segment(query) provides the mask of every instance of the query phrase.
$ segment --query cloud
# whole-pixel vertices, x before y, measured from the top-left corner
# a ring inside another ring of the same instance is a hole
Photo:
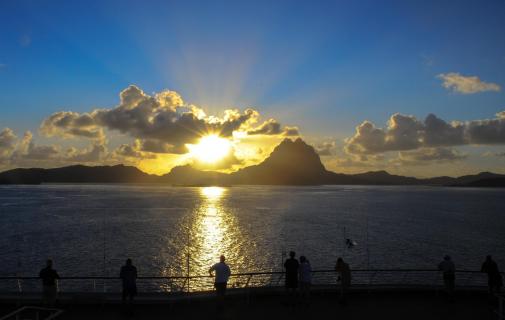
[[[321,144],[316,145],[315,148],[316,152],[321,156],[329,156],[333,155],[335,150],[334,150],[336,145],[334,141],[330,142],[324,142]]]
[[[278,135],[295,136],[299,135],[298,128],[294,127],[286,127],[282,128],[281,124],[274,119],[269,119],[261,124],[260,126],[253,128],[246,133],[249,135]]]
[[[467,158],[467,155],[461,153],[455,149],[449,148],[438,147],[436,148],[423,148],[418,150],[412,151],[403,151],[398,153],[398,158],[391,161],[395,164],[410,165],[422,165],[434,162],[440,163],[445,162],[450,162],[462,160]]]
[[[33,135],[29,130],[19,140],[12,130],[7,128],[0,132],[0,166],[6,167],[51,167],[65,165],[72,163],[84,163],[103,164],[103,162],[108,160],[109,153],[105,144],[105,140],[101,141],[96,141],[88,147],[83,149],[78,149],[72,146],[63,152],[61,147],[56,145],[40,145],[35,142]]]
[[[445,147],[464,145],[488,145],[505,144],[505,112],[496,113],[496,118],[463,122],[454,121],[449,123],[430,113],[422,123],[414,117],[398,114],[392,115],[386,128],[377,128],[371,121],[365,121],[357,127],[355,135],[345,140],[345,151],[350,154],[360,154],[364,155],[377,154],[392,151],[404,151],[422,148]]]
[[[71,162],[82,163],[96,163],[102,161],[107,153],[107,149],[105,145],[101,143],[97,143],[92,145],[88,148],[80,151],[75,148],[70,148],[67,152],[65,161]]]
[[[497,84],[493,83],[488,83],[481,80],[476,76],[465,76],[458,73],[450,72],[452,73],[440,74],[436,77],[443,80],[442,86],[447,89],[456,92],[464,94],[471,94],[488,91],[500,91],[501,87]]]
[[[505,157],[505,152],[491,152],[489,151],[484,153],[481,155],[484,157]]]
[[[274,119],[269,119],[258,127],[254,127],[260,116],[259,112],[251,108],[246,109],[242,112],[236,109],[228,109],[224,111],[222,116],[207,116],[201,108],[191,104],[186,104],[180,95],[176,91],[165,90],[153,95],[148,95],[137,86],[131,85],[120,93],[120,104],[110,109],[96,109],[86,113],[79,113],[68,111],[57,112],[45,119],[40,128],[40,132],[46,136],[59,136],[65,138],[85,138],[103,140],[105,130],[116,131],[140,140],[141,150],[159,153],[174,153],[178,154],[187,152],[185,144],[194,144],[203,136],[209,134],[218,134],[223,137],[231,137],[234,131],[243,131],[253,135],[297,135],[299,130],[295,127],[283,127]]]
[[[349,153],[360,154],[369,154],[380,153],[388,151],[416,149],[421,145],[420,132],[424,125],[414,117],[396,113],[389,118],[387,129],[377,128],[371,121],[365,121],[356,128],[356,132],[354,136],[346,140],[345,150]]]
[[[121,145],[113,151],[112,156],[115,159],[121,160],[125,160],[129,161],[129,158],[137,159],[155,159],[157,156],[149,152],[142,152],[142,142],[138,139],[131,144],[123,144]]]
[[[103,130],[97,125],[93,115],[88,113],[79,114],[79,113],[67,111],[61,111],[53,114],[44,120],[43,121],[40,127],[40,132],[48,137],[58,136],[64,138],[71,138],[80,137],[94,139],[103,139],[104,135]]]
[[[17,137],[14,133],[10,128],[6,128],[1,131],[0,132],[0,164],[2,164],[6,163],[13,152],[15,150]]]
[[[33,139],[33,134],[28,130],[24,135],[18,146],[16,151],[13,156],[14,160],[18,159],[31,160],[45,160],[54,159],[58,155],[59,151],[56,146],[40,145],[36,145]]]

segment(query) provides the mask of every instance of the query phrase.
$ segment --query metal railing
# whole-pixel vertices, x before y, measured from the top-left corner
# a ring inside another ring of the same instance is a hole
[[[431,269],[357,269],[352,271],[352,287],[375,288],[434,288],[442,286],[443,282],[440,271]],[[157,292],[166,293],[181,293],[207,291],[213,290],[213,278],[207,275],[196,275],[194,276],[168,276],[138,277],[137,284],[139,292],[153,293]],[[61,277],[58,283],[58,292],[92,292],[96,293],[119,292],[121,288],[121,281],[119,277],[78,277]],[[231,275],[228,284],[228,288],[245,288],[278,287],[283,286],[284,272],[251,272],[249,273],[239,273]],[[17,277],[0,277],[0,292],[11,293],[40,292],[40,277]],[[483,288],[487,287],[487,274],[477,271],[457,270],[456,275],[456,286],[463,287]],[[314,270],[312,274],[312,284],[317,287],[332,286],[337,285],[337,276],[335,270]]]

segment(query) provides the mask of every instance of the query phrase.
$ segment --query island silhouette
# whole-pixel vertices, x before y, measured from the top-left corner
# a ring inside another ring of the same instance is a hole
[[[0,184],[31,184],[54,183],[159,183],[184,186],[235,185],[419,185],[452,186],[505,187],[505,175],[483,172],[473,175],[467,175],[455,178],[446,176],[423,179],[389,174],[385,171],[374,171],[357,174],[346,174],[333,172],[326,169],[314,148],[306,143],[300,138],[293,140],[285,138],[264,161],[257,165],[250,166],[228,174],[220,172],[200,170],[188,165],[174,167],[169,173],[161,176],[144,173],[136,167],[123,165],[105,166],[92,166],[76,165],[52,169],[32,168],[21,168],[0,172]]]

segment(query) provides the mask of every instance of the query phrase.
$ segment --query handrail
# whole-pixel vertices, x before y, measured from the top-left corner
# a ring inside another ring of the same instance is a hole
[[[351,269],[351,273],[358,272],[442,272],[437,269]],[[213,278],[209,275],[192,275],[188,276],[141,276],[136,279],[143,280],[183,279],[192,279]],[[117,280],[122,278],[118,277],[86,276],[65,276],[60,278],[60,280]],[[284,271],[262,271],[260,272],[232,273],[231,277],[255,276],[258,275],[275,275],[284,274]],[[0,276],[0,280],[33,280],[40,279],[40,277],[34,276]],[[475,273],[482,274],[483,272],[475,270],[456,270],[455,273],[464,273],[473,274]],[[337,271],[330,269],[316,270],[310,271],[315,274],[320,273],[334,273]],[[505,275],[505,272],[499,272],[504,275]]]

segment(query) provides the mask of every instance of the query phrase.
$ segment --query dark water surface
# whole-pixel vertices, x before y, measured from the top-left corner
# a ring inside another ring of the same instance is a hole
[[[333,268],[337,256],[344,256],[354,268],[433,268],[445,254],[451,254],[459,269],[478,270],[486,254],[493,254],[500,265],[505,269],[505,190],[431,187],[336,186],[298,187],[245,186],[225,188],[174,187],[153,185],[44,185],[40,186],[0,186],[0,276],[20,275],[35,276],[47,257],[54,258],[56,269],[64,276],[115,276],[126,257],[132,257],[142,276],[185,275],[188,253],[191,274],[206,274],[209,266],[216,261],[221,253],[225,254],[233,272],[279,270],[284,252],[293,250],[308,257],[314,269]],[[345,248],[344,240],[347,236],[359,244],[351,250]]]

